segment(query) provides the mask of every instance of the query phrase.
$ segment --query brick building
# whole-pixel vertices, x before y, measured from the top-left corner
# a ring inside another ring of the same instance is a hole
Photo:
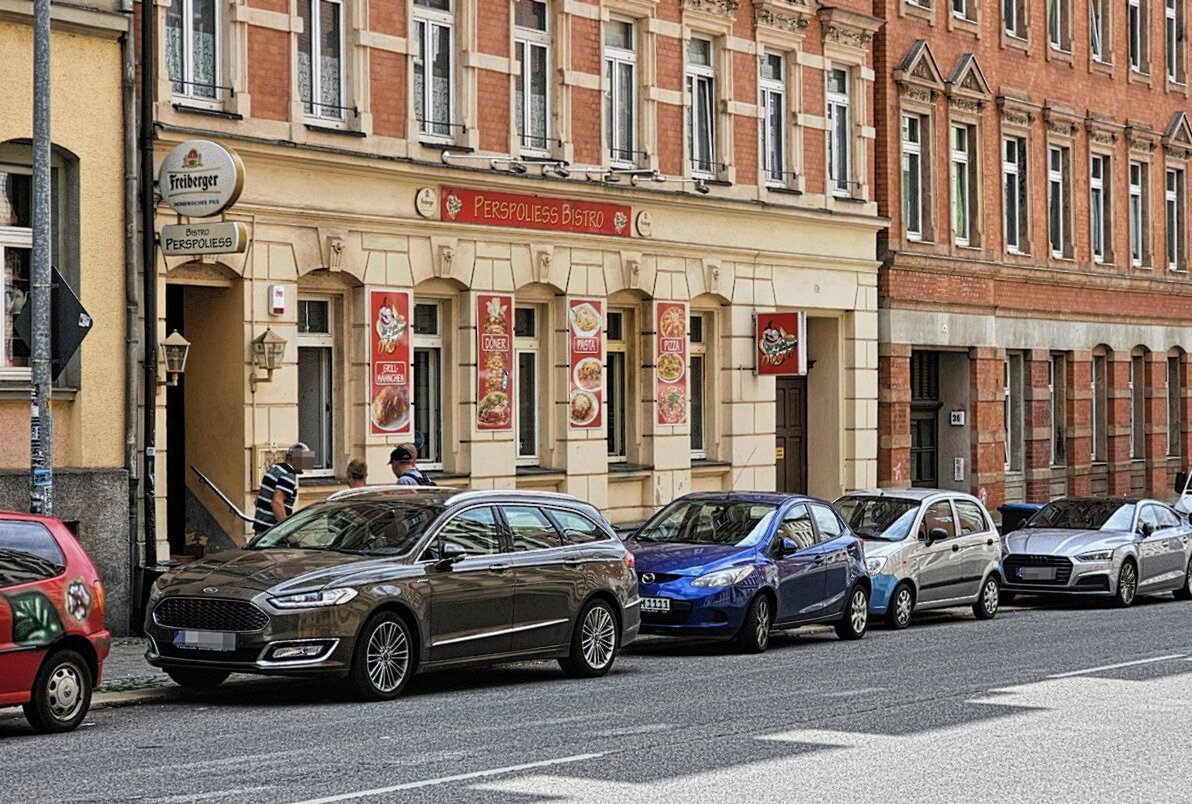
[[[1059,493],[1167,493],[1172,475],[1192,449],[1187,355],[1192,285],[1188,273],[1188,175],[1190,155],[1187,0],[1111,2],[1107,0],[1011,0],[995,5],[969,0],[879,0],[872,12],[888,21],[876,40],[876,197],[891,224],[880,245],[879,480],[884,486],[937,485],[971,490],[995,507],[1004,500],[1044,500]]]
[[[157,395],[160,541],[178,553],[188,531],[239,533],[241,528],[185,470],[195,464],[246,505],[273,450],[301,437],[315,448],[319,468],[304,480],[303,502],[339,488],[349,458],[366,458],[372,482],[388,482],[387,455],[411,434],[375,432],[375,389],[370,386],[371,290],[411,293],[412,376],[407,404],[421,463],[446,484],[563,490],[594,501],[616,522],[635,522],[678,494],[697,489],[786,487],[830,496],[877,480],[877,232],[883,225],[873,193],[873,35],[880,25],[861,1],[820,6],[788,0],[235,0],[176,0],[154,4],[159,42],[156,117],[160,155],[191,137],[215,139],[241,154],[247,174],[242,197],[225,217],[248,224],[253,238],[246,255],[159,261],[160,334],[178,329],[192,344],[181,384]],[[490,428],[478,336],[494,293],[512,299],[516,353],[508,393],[513,425]],[[603,315],[601,403],[595,426],[575,419],[570,313],[577,298],[596,302]],[[807,376],[777,379],[754,374],[755,317],[771,310],[806,313]],[[688,304],[685,366],[686,423],[664,423],[655,314],[664,301]],[[286,364],[267,378],[253,363],[250,343],[269,329],[287,341]],[[567,225],[579,208],[591,227]],[[160,209],[159,224],[179,221]]]

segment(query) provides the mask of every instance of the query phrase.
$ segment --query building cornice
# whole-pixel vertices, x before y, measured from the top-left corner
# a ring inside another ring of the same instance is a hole
[[[51,22],[53,30],[114,40],[130,31],[131,15],[56,2],[51,5]],[[34,4],[32,0],[0,0],[0,20],[10,20],[32,26]]]

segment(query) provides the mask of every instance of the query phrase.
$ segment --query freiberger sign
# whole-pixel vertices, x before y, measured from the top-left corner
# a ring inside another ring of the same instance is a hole
[[[162,198],[177,214],[195,217],[206,217],[219,214],[236,202],[242,190],[244,179],[244,166],[238,155],[217,143],[205,140],[192,140],[180,144],[167,154],[160,167],[158,183]]]
[[[578,200],[443,187],[440,192],[440,219],[446,221],[530,229],[626,237],[630,237],[631,207],[626,205],[584,201]]]

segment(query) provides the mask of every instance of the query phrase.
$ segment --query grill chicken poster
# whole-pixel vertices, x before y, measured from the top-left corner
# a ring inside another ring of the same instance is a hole
[[[508,295],[477,294],[477,357],[478,361],[477,380],[477,429],[487,431],[511,431],[513,424],[513,297]]]
[[[407,291],[374,288],[368,290],[369,329],[369,431],[372,436],[406,435],[412,433],[410,400],[412,388],[410,367],[411,361],[411,294]]]
[[[574,429],[598,428],[602,426],[602,406],[604,394],[604,347],[603,334],[604,326],[603,301],[594,299],[568,299],[568,328],[570,381],[568,412],[569,426]]]
[[[688,341],[688,308],[685,302],[656,302],[655,307],[655,368],[657,411],[657,423],[664,426],[685,424],[688,419],[688,382],[687,363]]]
[[[792,376],[805,375],[807,371],[807,356],[804,346],[806,339],[806,316],[800,312],[758,312],[756,316],[755,349],[756,371],[758,375]]]

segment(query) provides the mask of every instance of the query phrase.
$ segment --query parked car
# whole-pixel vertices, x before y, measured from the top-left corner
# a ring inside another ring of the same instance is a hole
[[[1177,599],[1192,600],[1192,528],[1172,507],[1152,499],[1066,497],[1049,502],[1019,530],[1005,537],[1002,573],[1006,593],[1056,593],[1112,597],[1118,606],[1131,606],[1137,594],[1174,593]]]
[[[56,519],[0,511],[0,706],[23,706],[26,719],[39,732],[62,732],[77,728],[89,710],[93,690],[100,682],[103,664],[110,650],[110,635],[104,627],[105,594],[96,569],[69,529]]]
[[[860,639],[867,629],[870,581],[864,570],[862,545],[827,502],[810,497],[769,493],[714,492],[692,494],[679,498],[656,514],[626,542],[636,557],[640,590],[643,633],[734,638],[744,652],[762,652],[768,647],[770,631],[822,622],[832,623],[842,639]]]
[[[244,549],[221,553],[164,576],[152,589],[145,628],[152,641],[146,658],[184,687],[214,688],[233,671],[272,675],[323,675],[346,677],[358,696],[373,701],[397,697],[415,673],[444,667],[532,659],[557,659],[568,675],[592,678],[609,672],[619,648],[634,639],[640,626],[632,555],[593,506],[563,494],[386,487],[347,491],[300,511],[252,540]]]
[[[890,628],[907,628],[915,611],[970,605],[977,619],[992,619],[998,612],[1000,597],[1000,543],[991,515],[977,498],[960,492],[929,489],[857,491],[841,497],[834,503],[849,526],[865,540],[866,567],[874,586],[869,608],[873,615],[883,616]]]

